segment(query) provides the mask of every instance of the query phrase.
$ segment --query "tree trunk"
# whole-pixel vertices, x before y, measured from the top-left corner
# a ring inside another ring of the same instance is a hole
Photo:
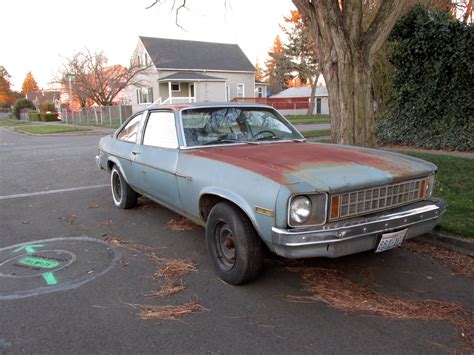
[[[315,102],[315,97],[317,86],[318,76],[317,74],[313,80],[312,78],[311,87],[311,92],[309,105],[307,114],[309,115],[313,115],[314,114]]]
[[[329,106],[331,118],[332,134],[332,141],[341,144],[365,146],[375,146],[375,117],[373,105],[371,68],[369,64],[364,62],[358,55],[351,54],[342,56],[335,61],[330,60],[322,61],[322,69],[327,85],[329,97]]]
[[[295,5],[303,16],[303,21],[309,28],[309,33],[313,40],[313,45],[319,50],[321,68],[327,84],[328,90],[332,129],[332,139],[334,143],[372,146],[376,144],[375,131],[375,119],[372,84],[372,68],[376,54],[385,41],[400,15],[406,0],[385,0],[381,1],[376,13],[366,30],[363,25],[363,0],[354,0],[341,2],[337,0],[292,0]]]

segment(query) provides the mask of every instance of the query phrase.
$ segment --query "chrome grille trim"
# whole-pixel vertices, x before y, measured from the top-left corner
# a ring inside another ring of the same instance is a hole
[[[339,194],[338,217],[330,220],[343,219],[396,207],[418,201],[424,198],[426,191],[420,192],[421,186],[427,186],[427,178],[421,178],[416,180],[404,181],[399,183],[381,186],[373,188],[358,190]],[[424,179],[425,183],[421,184]]]

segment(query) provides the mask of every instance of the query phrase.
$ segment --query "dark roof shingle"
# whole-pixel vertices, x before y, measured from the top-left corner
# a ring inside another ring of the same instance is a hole
[[[237,71],[243,71],[254,72],[255,68],[237,44],[231,44],[207,42],[148,37],[139,36],[140,39],[150,56],[156,68],[161,69],[179,69]]]

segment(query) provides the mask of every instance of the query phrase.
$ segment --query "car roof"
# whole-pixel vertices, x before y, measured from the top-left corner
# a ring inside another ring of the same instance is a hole
[[[217,107],[215,108],[224,107],[251,107],[268,108],[272,108],[271,106],[253,103],[233,102],[199,102],[197,103],[182,104],[170,105],[159,105],[153,104],[148,107],[147,106],[147,110],[159,109],[163,109],[172,110],[177,112],[184,109],[201,108],[210,108]]]

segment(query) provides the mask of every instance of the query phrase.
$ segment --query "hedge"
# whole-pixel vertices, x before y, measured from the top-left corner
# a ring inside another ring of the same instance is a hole
[[[400,144],[439,149],[470,150],[474,149],[474,98],[473,94],[474,82],[474,27],[452,19],[448,13],[431,11],[422,6],[416,6],[398,22],[391,34],[391,39],[395,45],[390,60],[394,67],[393,78],[393,90],[384,116],[378,123],[378,139],[383,143]]]
[[[58,114],[56,113],[45,113],[29,112],[28,115],[28,119],[31,121],[42,121],[49,122],[58,121]]]
[[[28,120],[31,121],[41,121],[41,117],[40,113],[34,112],[29,112],[28,115]]]
[[[18,100],[17,100],[13,108],[13,116],[18,119],[20,119],[20,113],[21,109],[26,108],[33,109],[31,110],[36,110],[36,107],[33,102],[27,99],[20,99]]]
[[[58,114],[56,113],[41,113],[40,116],[41,116],[41,120],[47,122],[58,121]]]

